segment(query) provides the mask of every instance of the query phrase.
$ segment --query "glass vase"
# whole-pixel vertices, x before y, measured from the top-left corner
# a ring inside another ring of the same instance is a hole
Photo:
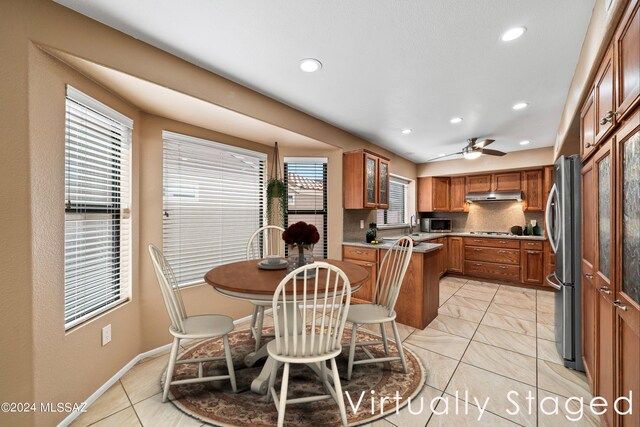
[[[314,244],[293,244],[289,245],[288,252],[288,259],[287,272],[290,272],[296,269],[305,265],[310,264],[314,262],[313,251]]]

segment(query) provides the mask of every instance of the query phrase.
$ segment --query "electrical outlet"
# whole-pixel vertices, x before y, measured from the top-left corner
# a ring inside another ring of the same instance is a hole
[[[360,220],[360,229],[364,229],[364,220]]]
[[[102,346],[104,346],[110,342],[111,340],[111,324],[108,325],[102,328]]]

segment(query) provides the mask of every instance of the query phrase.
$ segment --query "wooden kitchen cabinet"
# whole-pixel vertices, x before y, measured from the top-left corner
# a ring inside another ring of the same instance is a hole
[[[451,236],[446,238],[448,242],[447,249],[447,271],[453,273],[463,274],[464,260],[464,245],[462,237],[457,237]]]
[[[491,191],[492,177],[489,173],[485,175],[472,175],[466,177],[466,193],[477,192],[487,192]]]
[[[543,204],[543,171],[540,169],[523,171],[521,176],[522,182],[524,209],[526,211],[543,211],[545,207]]]
[[[592,391],[596,389],[595,379],[596,363],[596,338],[597,332],[596,303],[597,293],[593,278],[595,259],[595,239],[596,225],[595,211],[596,207],[595,198],[596,194],[594,185],[593,166],[593,159],[590,159],[583,167],[581,171],[581,181],[583,190],[582,197],[581,220],[581,267],[582,275],[581,279],[582,289],[581,301],[583,318],[582,327],[582,356],[586,375],[592,386]]]
[[[377,279],[377,273],[378,253],[377,249],[352,246],[343,246],[342,257],[344,261],[347,261],[363,267],[368,270],[369,276],[366,281],[362,284],[361,288],[352,295],[352,303],[371,303]]]
[[[443,245],[442,250],[438,251],[437,262],[437,269],[439,278],[446,274],[447,268],[447,238],[438,238],[430,241],[430,243],[441,244]]]
[[[492,175],[492,182],[491,191],[517,191],[521,190],[521,175],[519,171],[514,172],[500,173]]]
[[[519,259],[520,243],[518,240],[510,239],[488,238],[464,238],[464,274],[470,276],[504,281],[509,282],[520,282],[520,263]]]
[[[466,189],[466,177],[461,176],[459,177],[450,177],[450,209],[448,209],[452,212],[464,212],[468,211],[468,205],[465,201]]]
[[[595,124],[595,142],[596,146],[605,138],[617,122],[615,111],[615,95],[614,80],[615,76],[613,67],[614,65],[613,50],[611,47],[605,55],[599,70],[595,77],[594,92]]]
[[[544,260],[544,252],[541,250],[532,250],[523,248],[520,252],[521,256],[520,264],[521,280],[523,284],[541,285],[543,284]]]
[[[441,211],[445,212],[449,211],[450,205],[450,193],[449,189],[450,185],[450,179],[447,177],[420,177],[418,180],[418,200],[417,204],[419,212],[434,212]]]
[[[636,109],[617,133],[614,160],[616,167],[616,178],[617,186],[614,187],[616,204],[614,211],[614,221],[616,225],[614,243],[615,250],[614,269],[615,273],[613,292],[615,319],[616,367],[616,396],[629,395],[629,390],[633,390],[634,400],[631,414],[617,417],[617,426],[640,426],[640,403],[634,397],[640,393],[640,268],[638,264],[638,255],[640,251],[640,241],[637,230],[632,223],[640,218],[640,206],[638,202],[638,196],[640,181],[640,171],[637,167],[640,163],[640,109]]]
[[[390,176],[389,163],[389,159],[374,153],[367,150],[358,150],[343,154],[343,207],[346,209],[388,209],[389,205],[389,182]]]
[[[546,278],[550,275],[555,272],[555,253],[552,251],[550,243],[547,241],[545,241],[543,246],[544,258],[544,267],[543,286],[551,288],[551,286],[546,282]]]
[[[580,116],[580,150],[581,158],[583,161],[595,150],[596,123],[595,114],[594,91],[592,90],[583,105]]]
[[[631,0],[624,13],[620,24],[615,34],[613,43],[615,63],[616,83],[616,111],[618,119],[622,119],[632,112],[633,108],[640,104],[640,0]]]
[[[613,304],[612,275],[614,242],[613,241],[613,214],[614,206],[613,202],[615,167],[612,152],[613,137],[597,150],[593,160],[594,175],[595,209],[595,231],[594,283],[598,294],[596,298],[596,317],[597,321],[596,348],[596,379],[597,395],[604,397],[608,401],[615,401],[615,363],[614,352],[615,316]],[[602,418],[607,426],[614,426],[614,412],[610,407]]]

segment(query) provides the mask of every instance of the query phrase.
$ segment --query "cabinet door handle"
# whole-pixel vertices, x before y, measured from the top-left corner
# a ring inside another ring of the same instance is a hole
[[[614,306],[619,309],[623,311],[627,311],[629,309],[618,300],[615,300],[613,303]]]
[[[507,242],[505,241],[501,241],[498,243],[503,244],[507,244]]]
[[[585,272],[585,277],[588,279],[593,279],[594,276],[592,275],[594,274],[586,273]]]
[[[535,254],[539,253],[539,251],[526,251],[530,254]]]
[[[500,266],[501,269],[507,269],[507,267],[505,266]]]
[[[600,125],[604,125],[609,122],[612,122],[613,118],[619,113],[610,110],[606,112],[604,117],[599,121]]]
[[[611,294],[611,292],[609,288],[605,287],[600,287],[602,288],[598,288],[598,291],[604,294],[609,295]]]
[[[588,148],[587,149],[593,146],[595,144],[590,143],[586,143],[584,146],[586,147],[584,148]]]
[[[503,250],[499,250],[498,253],[502,254],[509,253],[507,251]]]
[[[482,242],[482,240],[476,239],[474,239],[474,242]]]
[[[479,252],[483,250],[480,248],[474,248],[474,251]]]
[[[481,267],[481,264],[477,264],[476,262],[475,266],[480,267]]]

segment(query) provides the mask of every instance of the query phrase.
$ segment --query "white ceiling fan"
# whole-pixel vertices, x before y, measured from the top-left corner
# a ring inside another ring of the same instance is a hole
[[[441,159],[445,157],[461,154],[463,155],[465,159],[475,159],[483,155],[499,156],[503,156],[507,153],[497,150],[488,149],[484,148],[489,145],[496,140],[490,139],[485,139],[478,141],[478,138],[469,138],[467,141],[467,145],[459,152],[449,154],[432,158],[426,161],[428,162]]]

